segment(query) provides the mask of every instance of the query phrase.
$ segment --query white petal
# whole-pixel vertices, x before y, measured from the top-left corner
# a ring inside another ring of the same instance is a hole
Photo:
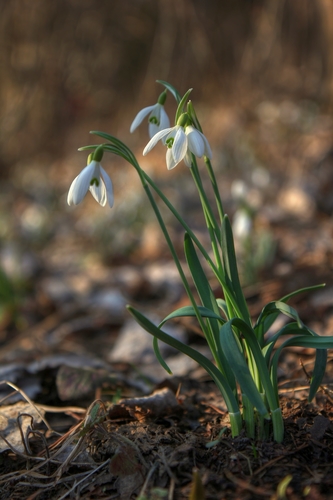
[[[209,143],[207,139],[204,135],[205,134],[201,134],[202,137],[204,141],[205,147],[204,155],[210,159],[211,161],[212,157],[212,151]]]
[[[149,133],[150,138],[152,138],[158,132],[170,127],[170,124],[169,119],[166,113],[162,104],[157,103],[154,108],[149,117]],[[157,118],[156,119],[157,123],[152,123],[150,120],[153,117]]]
[[[167,150],[166,157],[167,169],[170,170],[174,168],[179,162],[175,162],[174,158],[173,157],[172,150],[168,148]]]
[[[106,190],[106,195],[109,206],[112,208],[112,207],[114,203],[114,197],[112,181],[108,175],[102,167],[100,167],[101,172],[101,176],[104,182]]]
[[[159,126],[160,130],[162,130],[170,127],[170,121],[166,112],[165,111],[164,106],[162,106],[160,112],[160,121],[159,119],[160,124]]]
[[[101,206],[105,206],[107,200],[106,193],[106,189],[104,184],[101,179],[98,186],[94,184],[89,187],[89,189],[91,193],[94,198]]]
[[[162,130],[157,124],[153,123],[149,123],[148,128],[149,137],[151,138],[155,135],[160,131]]]
[[[203,156],[205,149],[205,144],[201,133],[193,127],[189,125],[186,129],[186,133],[188,140],[188,146],[190,151],[196,156],[200,158]]]
[[[188,149],[184,158],[184,161],[186,165],[190,168],[192,167],[192,155],[190,151],[188,150],[190,149]]]
[[[70,205],[74,204],[73,201],[73,193],[75,190],[76,183],[78,178],[78,175],[73,181],[71,185],[68,193],[67,200],[68,205]]]
[[[92,161],[89,165],[85,167],[79,175],[73,181],[68,194],[67,201],[69,205],[72,204],[76,205],[81,202],[88,191],[90,184],[91,180],[94,176],[96,168],[96,161]]]
[[[156,103],[155,105],[146,107],[140,111],[139,112],[134,119],[131,125],[130,130],[131,133],[140,125],[143,120],[156,106]]]
[[[186,153],[188,145],[187,137],[182,127],[180,125],[175,136],[174,141],[172,148],[172,154],[176,164],[180,162],[184,157]]]
[[[143,153],[144,157],[157,143],[160,140],[164,137],[168,135],[173,129],[174,127],[170,128],[168,128],[158,132],[158,133],[153,136],[144,149]]]

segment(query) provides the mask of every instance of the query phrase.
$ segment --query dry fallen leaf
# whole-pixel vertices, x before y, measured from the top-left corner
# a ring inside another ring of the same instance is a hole
[[[36,409],[29,404],[23,402],[19,402],[13,405],[3,406],[0,407],[0,438],[5,438],[9,443],[8,445],[4,439],[0,439],[0,453],[12,448],[10,446],[22,454],[26,452],[19,427],[19,422],[23,433],[24,437],[29,426],[33,428],[36,424],[40,424],[42,420]],[[44,411],[39,409],[40,414],[44,416]],[[20,418],[18,423],[18,416],[24,414],[26,414]]]

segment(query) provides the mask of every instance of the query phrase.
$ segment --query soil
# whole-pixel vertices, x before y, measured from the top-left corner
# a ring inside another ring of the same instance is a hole
[[[333,409],[331,396],[323,391],[318,394],[316,404],[284,396],[281,401],[285,423],[285,437],[282,444],[275,443],[271,438],[265,441],[247,438],[244,433],[236,438],[231,437],[226,413],[219,409],[220,398],[211,382],[187,382],[176,396],[170,388],[159,388],[156,393],[161,399],[157,408],[149,402],[143,410],[141,405],[130,405],[130,400],[107,407],[97,400],[88,413],[93,416],[89,422],[72,427],[65,436],[55,441],[55,436],[43,438],[37,433],[31,441],[32,455],[25,459],[10,452],[2,456],[1,499],[55,499],[72,498],[93,499],[130,498],[207,499],[302,499],[317,500],[333,498],[333,440]],[[161,403],[165,397],[169,401],[165,409]],[[77,454],[69,457],[74,448]],[[174,403],[170,405],[170,398],[174,398]],[[71,415],[78,418],[73,409]]]

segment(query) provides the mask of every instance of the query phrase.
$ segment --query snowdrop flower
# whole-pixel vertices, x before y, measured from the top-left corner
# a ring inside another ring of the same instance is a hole
[[[92,160],[73,181],[70,187],[67,199],[68,204],[78,205],[83,199],[89,190],[94,198],[101,206],[105,206],[107,202],[111,208],[114,202],[113,188],[111,180],[108,175],[102,167],[99,161]]]
[[[154,135],[145,148],[142,155],[146,155],[157,143],[161,139],[167,146],[166,161],[168,170],[172,169],[182,160],[184,160],[187,166],[191,167],[192,160],[191,156],[192,152],[196,156],[200,158],[204,155],[211,159],[212,155],[211,149],[207,139],[202,133],[191,125],[186,125],[188,121],[188,116],[185,112],[179,119],[176,126],[163,130]]]
[[[149,115],[148,122],[149,120],[149,133],[150,139],[158,132],[170,126],[170,122],[164,108],[164,104],[166,99],[167,92],[165,90],[159,97],[157,102],[155,105],[146,107],[139,112],[133,121],[130,128],[131,134],[139,126],[147,115]]]

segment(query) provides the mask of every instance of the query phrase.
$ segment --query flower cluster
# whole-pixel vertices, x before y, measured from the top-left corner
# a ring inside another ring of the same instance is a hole
[[[188,167],[192,166],[192,155],[200,158],[204,156],[212,159],[212,152],[208,140],[198,129],[194,127],[190,118],[186,112],[182,114],[174,127],[170,127],[170,122],[165,110],[164,105],[166,98],[167,92],[166,90],[161,93],[156,104],[144,108],[137,114],[132,123],[130,129],[131,134],[149,114],[148,120],[149,124],[148,128],[150,140],[144,149],[143,155],[145,155],[154,148],[160,140],[167,146],[166,161],[168,170],[171,170],[183,160]],[[88,164],[74,180],[71,184],[67,199],[69,205],[76,205],[80,203],[89,190],[98,203],[102,206],[108,204],[111,208],[114,203],[113,186],[110,178],[101,165],[100,161],[103,155],[103,147],[100,146],[88,161]]]

